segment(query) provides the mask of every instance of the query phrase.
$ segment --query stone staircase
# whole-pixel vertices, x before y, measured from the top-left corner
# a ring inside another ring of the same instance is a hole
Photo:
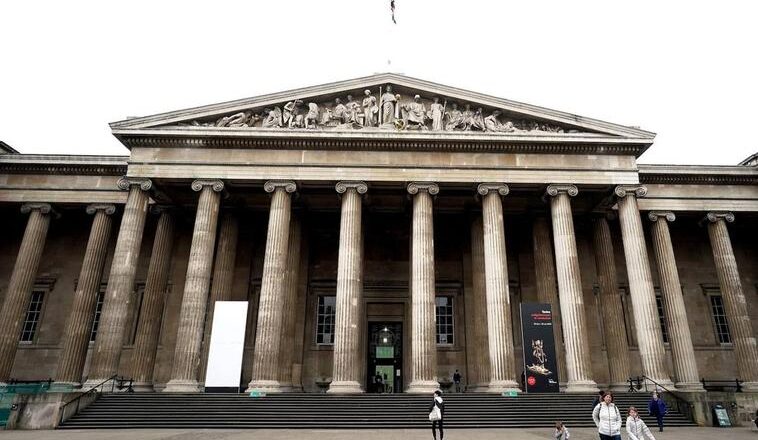
[[[115,393],[102,395],[98,400],[60,426],[61,429],[192,428],[220,428],[229,429],[252,428],[319,429],[391,429],[428,427],[428,407],[431,397],[406,394],[373,394],[342,396],[322,394],[282,394],[256,398],[238,394]],[[562,420],[569,427],[594,427],[591,417],[593,394],[524,394],[513,398],[487,394],[446,394],[445,428],[506,428],[551,427],[555,420]],[[643,415],[647,413],[648,394],[625,393],[616,395],[616,401],[625,420],[627,407],[636,405]],[[691,420],[672,410],[666,418],[667,426],[694,426]],[[654,418],[644,417],[649,426],[655,426]]]

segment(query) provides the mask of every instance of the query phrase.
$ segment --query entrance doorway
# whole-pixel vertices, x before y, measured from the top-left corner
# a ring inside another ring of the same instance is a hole
[[[402,365],[402,323],[394,322],[369,322],[367,376],[368,391],[375,393],[381,392],[388,393],[402,393],[403,388]]]

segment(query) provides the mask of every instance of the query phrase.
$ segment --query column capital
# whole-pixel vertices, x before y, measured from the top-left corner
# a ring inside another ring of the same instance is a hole
[[[435,195],[439,193],[439,187],[436,183],[432,182],[410,182],[407,186],[407,192],[412,195],[416,194],[421,190],[425,190],[431,195]]]
[[[35,210],[39,210],[43,214],[48,214],[54,211],[49,203],[26,203],[21,206],[20,210],[23,214],[27,214]]]
[[[115,205],[111,204],[103,204],[96,203],[86,206],[86,213],[90,215],[96,214],[99,211],[103,211],[107,215],[112,215],[115,213],[116,209]]]
[[[361,181],[340,181],[335,185],[335,189],[337,193],[341,194],[345,193],[348,189],[355,189],[358,194],[363,194],[367,193],[368,188],[366,183]]]
[[[214,192],[220,192],[224,190],[224,182],[220,180],[216,179],[197,179],[192,182],[191,185],[192,190],[197,192],[201,191],[205,187],[209,185]]]
[[[502,196],[506,196],[509,192],[509,188],[507,184],[503,183],[480,183],[477,187],[477,193],[483,196],[488,194],[491,191],[496,191]]]
[[[288,193],[293,193],[297,191],[297,186],[295,182],[291,180],[270,180],[265,182],[264,186],[264,190],[269,193],[273,193],[277,188],[282,188]]]
[[[660,218],[664,219],[669,222],[673,222],[677,219],[673,211],[649,211],[648,214],[648,219],[653,222],[656,222]]]
[[[565,193],[571,197],[578,195],[578,189],[576,185],[570,184],[549,184],[546,189],[546,195],[553,197],[557,196],[558,194]]]
[[[128,190],[134,185],[139,185],[141,190],[146,191],[150,190],[152,187],[152,181],[148,178],[140,178],[134,177],[122,176],[117,182],[118,188],[122,190]]]
[[[638,197],[644,197],[647,193],[647,187],[643,185],[620,185],[615,187],[614,192],[615,196],[622,198],[626,197],[628,195],[632,194]]]
[[[718,211],[711,211],[713,212],[708,212],[703,220],[711,223],[715,223],[723,220],[730,223],[735,221],[735,216],[732,212]]]

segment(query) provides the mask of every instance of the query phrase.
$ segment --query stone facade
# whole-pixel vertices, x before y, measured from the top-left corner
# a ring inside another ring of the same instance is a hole
[[[0,297],[2,308],[0,380],[54,378],[67,383],[92,383],[117,374],[138,379],[140,391],[202,391],[209,336],[210,297],[250,302],[241,386],[251,390],[349,393],[371,391],[370,323],[388,323],[399,329],[397,391],[426,392],[448,382],[457,368],[469,390],[499,392],[521,388],[522,356],[519,302],[551,302],[558,316],[559,372],[567,392],[582,392],[604,387],[622,388],[626,376],[645,375],[669,387],[698,392],[700,378],[744,381],[746,390],[757,388],[755,347],[758,313],[758,169],[752,162],[726,167],[637,165],[637,158],[654,142],[652,133],[394,75],[386,74],[252,99],[113,123],[113,133],[131,150],[128,157],[43,156],[0,153],[0,214],[6,229],[0,240]],[[389,84],[402,95],[478,107],[505,117],[480,128],[438,129],[460,115],[431,114],[428,128],[414,127],[414,110],[397,126],[331,124],[326,130],[304,112],[302,126],[262,127],[252,114],[302,98],[321,103],[364,90]],[[321,297],[335,297],[333,321],[318,322]],[[104,295],[95,342],[84,343],[95,315],[97,293]],[[33,291],[42,299],[38,314],[27,314]],[[659,303],[665,317],[666,341],[660,324]],[[434,319],[441,306],[449,316]],[[718,325],[725,316],[730,333]],[[28,341],[18,342],[23,328]],[[452,308],[436,303],[442,297]]]

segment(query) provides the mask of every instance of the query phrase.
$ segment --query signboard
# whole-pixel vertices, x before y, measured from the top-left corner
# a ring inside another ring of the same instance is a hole
[[[248,303],[244,301],[217,301],[214,308],[207,367],[205,382],[205,390],[213,392],[239,392],[241,378],[242,364]]]
[[[379,359],[384,359],[388,358],[390,359],[394,358],[394,346],[377,346],[376,349],[376,358]]]
[[[715,420],[714,426],[723,427],[731,427],[731,422],[729,416],[726,409],[722,405],[716,404],[713,409],[714,415],[714,422]]]
[[[524,391],[536,393],[559,393],[559,387],[553,328],[552,312],[550,304],[528,303],[520,303],[524,367]]]

